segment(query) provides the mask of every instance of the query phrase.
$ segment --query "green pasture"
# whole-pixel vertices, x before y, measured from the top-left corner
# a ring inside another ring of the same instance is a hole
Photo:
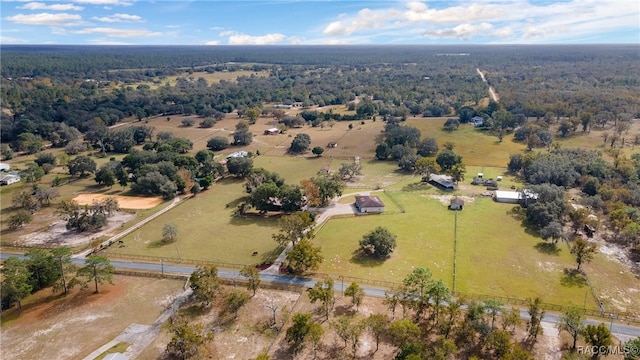
[[[521,207],[512,205],[496,203],[490,198],[476,198],[472,203],[466,204],[464,210],[458,213],[457,278],[456,290],[461,293],[476,294],[486,294],[519,298],[540,297],[544,302],[565,305],[573,304],[583,306],[585,292],[589,290],[585,281],[579,276],[564,272],[576,267],[575,260],[564,243],[558,243],[555,249],[540,238],[524,230],[521,221]],[[587,296],[587,307],[595,308],[593,297]]]
[[[463,211],[459,212],[457,256],[457,276],[456,291],[465,294],[487,294],[523,298],[539,296],[547,303],[582,305],[587,287],[583,280],[564,272],[565,268],[570,269],[575,267],[575,262],[564,244],[558,244],[557,251],[551,251],[540,238],[525,232],[517,215],[512,210],[515,206],[495,203],[490,199],[476,198],[471,202],[466,203]],[[322,249],[325,260],[318,272],[333,274],[346,274],[359,278],[400,282],[413,267],[428,267],[436,278],[442,279],[449,287],[453,288],[453,266],[455,213],[448,210],[446,204],[430,197],[430,191],[387,192],[406,209],[405,214],[378,215],[334,219],[329,221],[320,230],[315,239]],[[357,256],[358,243],[362,236],[377,226],[384,226],[398,236],[396,250],[389,259],[381,262]],[[587,306],[593,308],[594,304],[592,298],[587,296]]]
[[[272,172],[276,172],[285,179],[287,184],[299,185],[301,180],[308,179],[317,175],[324,166],[331,166],[332,170],[337,170],[337,168],[334,169],[335,159],[333,162],[330,158],[320,157],[306,157],[284,156],[266,156],[262,155],[254,158],[254,168],[263,168]]]
[[[394,192],[390,195],[405,207],[406,213],[383,214],[334,219],[330,220],[320,229],[314,241],[322,247],[322,252],[325,259],[318,272],[333,274],[345,274],[360,278],[400,282],[414,267],[429,267],[436,278],[442,279],[451,287],[453,250],[453,224],[454,214],[438,201],[430,198],[426,195],[416,196],[412,193]],[[364,234],[374,229],[377,226],[384,226],[397,236],[397,247],[391,257],[383,261],[363,258],[357,255],[358,243]],[[387,206],[391,205],[389,201],[383,200]]]
[[[261,262],[279,254],[274,252],[278,246],[271,236],[277,229],[277,219],[258,216],[237,217],[233,215],[241,197],[245,196],[243,181],[234,179],[225,179],[195,197],[185,201],[170,211],[130,234],[123,239],[125,248],[112,247],[109,252],[115,255],[122,254],[145,255],[145,256],[214,261],[235,264],[252,264]],[[165,223],[174,223],[179,231],[176,241],[166,244],[162,243],[162,229]],[[257,256],[251,255],[255,251],[259,252]]]
[[[466,124],[462,124],[457,130],[449,132],[443,129],[443,125],[447,118],[410,118],[404,123],[408,126],[412,126],[418,128],[421,132],[422,137],[431,137],[436,138],[438,143],[441,148],[445,142],[449,141],[455,144],[454,152],[462,156],[464,165],[504,167],[508,164],[510,154],[520,153],[526,148],[525,144],[514,142],[512,134],[508,134],[504,137],[502,142],[499,142],[497,136],[493,135],[487,131],[478,129],[472,125]]]

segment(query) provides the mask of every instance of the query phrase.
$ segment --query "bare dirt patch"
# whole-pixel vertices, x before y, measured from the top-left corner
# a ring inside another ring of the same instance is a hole
[[[52,246],[59,246],[76,247],[88,244],[94,239],[104,236],[115,235],[122,226],[137,215],[124,212],[117,212],[108,218],[108,225],[100,231],[91,233],[83,232],[71,231],[66,228],[66,222],[61,220],[57,221],[52,224],[44,231],[36,232],[21,236],[18,241],[20,245],[25,246],[43,245]]]
[[[120,195],[112,196],[101,194],[80,194],[72,199],[81,205],[90,205],[94,203],[100,202],[110,197],[115,197],[120,208],[125,209],[132,209],[136,210],[143,209],[150,209],[162,203],[164,201],[159,197],[143,197],[121,196]]]
[[[66,296],[51,295],[51,289],[43,290],[31,297],[25,302],[22,315],[18,316],[15,308],[4,312],[2,318],[2,359],[80,359],[111,340],[132,323],[151,324],[173,298],[172,294],[180,293],[184,282],[174,280],[141,278],[122,276],[115,276],[113,285],[101,285],[99,294],[93,294],[93,289],[82,290],[76,289]]]
[[[440,201],[440,203],[446,206],[449,206],[451,201],[453,198],[457,198],[464,201],[466,203],[470,203],[475,201],[474,197],[465,196],[447,195],[429,195],[430,198],[436,199]]]

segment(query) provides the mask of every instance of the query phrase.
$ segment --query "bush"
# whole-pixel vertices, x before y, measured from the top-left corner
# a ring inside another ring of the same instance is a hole
[[[203,119],[200,123],[200,127],[203,128],[210,128],[214,126],[216,122],[213,118],[208,117],[208,118]]]
[[[207,144],[207,148],[211,150],[212,151],[218,151],[226,149],[229,145],[229,141],[227,137],[219,136],[212,138],[208,140]]]
[[[195,120],[191,118],[187,118],[182,120],[182,125],[186,127],[190,127],[194,125],[195,124]]]

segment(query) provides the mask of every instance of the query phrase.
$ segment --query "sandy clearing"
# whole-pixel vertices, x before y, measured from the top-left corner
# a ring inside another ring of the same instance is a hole
[[[158,197],[143,197],[121,196],[118,195],[114,196],[99,194],[81,194],[72,199],[81,205],[90,205],[96,202],[102,201],[109,197],[115,197],[118,202],[120,208],[127,209],[149,209],[155,207],[163,202],[162,198]]]

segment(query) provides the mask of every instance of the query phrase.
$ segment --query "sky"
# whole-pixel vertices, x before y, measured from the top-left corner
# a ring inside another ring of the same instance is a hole
[[[636,0],[551,0],[383,1],[360,0],[278,1],[263,0],[253,1],[238,0],[232,1],[102,0],[22,1],[0,0],[0,44],[143,45],[372,45],[395,44],[581,44],[640,43],[640,2]]]

